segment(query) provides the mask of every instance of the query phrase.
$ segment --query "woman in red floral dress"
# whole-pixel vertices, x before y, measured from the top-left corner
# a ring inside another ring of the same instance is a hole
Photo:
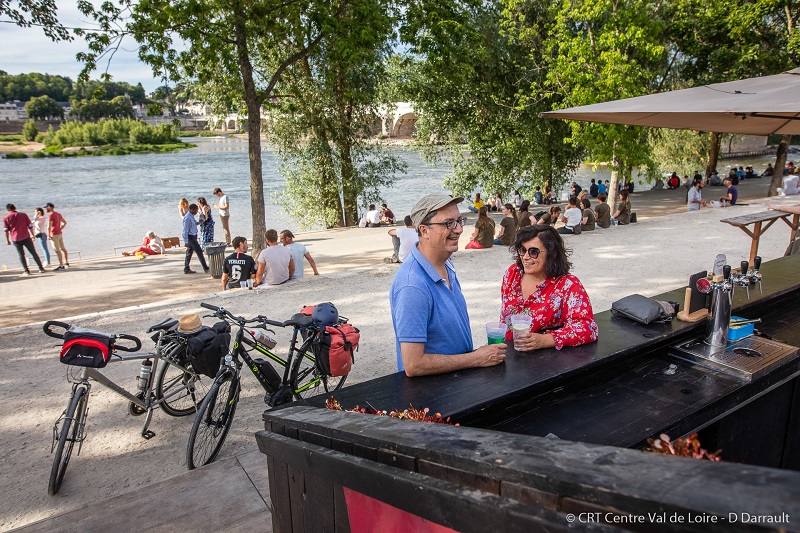
[[[588,295],[578,278],[568,273],[571,266],[561,235],[550,226],[534,225],[520,229],[516,235],[513,247],[516,262],[509,267],[504,276],[501,290],[502,298],[501,321],[510,324],[510,316],[516,314],[526,314],[532,317],[531,333],[518,338],[516,344],[526,351],[553,347],[560,349],[565,346],[574,346],[597,341],[598,331]],[[505,340],[513,340],[510,327]]]

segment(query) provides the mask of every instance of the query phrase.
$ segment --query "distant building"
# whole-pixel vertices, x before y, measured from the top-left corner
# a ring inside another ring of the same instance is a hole
[[[17,106],[13,102],[8,102],[0,105],[0,122],[14,121],[18,120]]]

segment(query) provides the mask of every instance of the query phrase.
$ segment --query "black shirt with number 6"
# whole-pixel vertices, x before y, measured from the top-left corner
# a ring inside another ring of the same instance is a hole
[[[256,274],[257,270],[257,265],[254,259],[250,256],[246,254],[236,252],[225,258],[223,265],[223,273],[228,274],[227,285],[229,289],[240,288],[240,281],[246,281]]]

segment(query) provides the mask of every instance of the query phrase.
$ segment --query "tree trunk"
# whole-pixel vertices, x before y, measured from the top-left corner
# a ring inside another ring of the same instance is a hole
[[[340,66],[336,70],[336,79],[335,91],[337,103],[337,111],[339,119],[337,142],[339,153],[343,206],[343,226],[353,226],[358,224],[358,188],[355,182],[357,177],[352,158],[352,137],[351,133],[352,123],[352,110],[346,102],[342,83],[343,73]]]
[[[722,136],[720,133],[712,132],[710,134],[710,140],[707,163],[705,171],[705,179],[708,181],[713,171],[716,169],[719,156]]]
[[[783,170],[786,162],[788,149],[791,141],[791,135],[783,135],[778,145],[774,167],[773,175],[771,179],[768,196],[777,196],[777,188],[781,186],[783,177]]]
[[[619,175],[619,171],[621,167],[621,163],[618,158],[616,150],[617,144],[615,141],[613,149],[612,162],[612,169],[608,193],[608,202],[612,215],[616,212],[619,194],[618,187]]]
[[[251,245],[255,257],[266,247],[265,236],[265,207],[263,183],[261,145],[260,135],[261,121],[260,109],[261,101],[253,79],[253,71],[246,39],[246,32],[243,21],[238,21],[235,25],[235,38],[239,63],[244,89],[246,107],[248,115],[247,124],[250,177],[252,227],[252,238]]]

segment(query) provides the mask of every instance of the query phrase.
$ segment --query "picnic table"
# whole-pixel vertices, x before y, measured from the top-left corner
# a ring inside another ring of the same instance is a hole
[[[797,232],[800,219],[800,215],[775,210],[771,210],[720,220],[723,222],[739,228],[751,237],[752,241],[751,245],[750,260],[750,264],[752,265],[757,254],[760,237],[765,232],[779,219],[783,220],[791,229],[790,239],[790,243],[793,241]],[[748,229],[750,225],[754,226],[752,230]],[[789,216],[792,216],[792,221],[789,220]]]

